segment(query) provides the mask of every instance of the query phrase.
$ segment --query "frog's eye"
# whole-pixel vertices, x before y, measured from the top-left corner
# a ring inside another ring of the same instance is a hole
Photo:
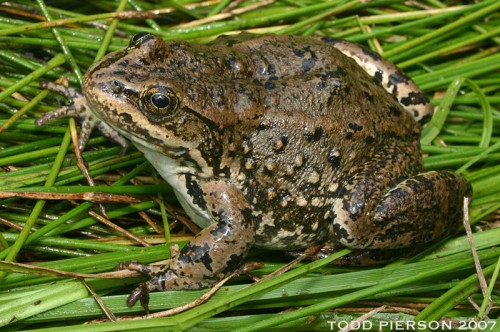
[[[164,117],[172,115],[179,107],[179,99],[175,93],[172,89],[164,86],[159,86],[151,86],[145,89],[142,93],[140,99],[140,104],[142,111],[146,113],[146,115],[150,115],[159,120],[158,117]]]

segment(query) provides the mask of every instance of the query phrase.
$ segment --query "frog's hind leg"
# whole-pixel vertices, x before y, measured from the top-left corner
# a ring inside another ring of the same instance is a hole
[[[369,185],[371,181],[366,181],[367,177],[377,177],[377,173],[368,175],[364,174],[354,178],[354,182],[349,188],[344,195],[337,199],[333,209],[334,214],[333,233],[337,240],[343,245],[349,248],[360,249],[395,249],[414,246],[430,242],[458,229],[463,216],[463,198],[471,195],[471,187],[462,177],[452,172],[444,171],[432,171],[418,174],[407,179],[403,180],[381,195],[376,194],[385,191],[378,189],[372,189]]]
[[[374,224],[387,229],[386,233],[395,235],[384,236],[384,231],[377,238],[378,242],[388,246],[403,247],[405,243],[416,244],[426,243],[438,239],[444,235],[458,231],[463,218],[463,203],[464,197],[470,197],[472,193],[471,185],[457,174],[450,171],[430,171],[415,176],[402,182],[388,192],[382,199],[378,206],[373,220]],[[401,230],[406,236],[399,235]],[[410,238],[404,241],[404,237]]]
[[[421,125],[429,121],[433,113],[433,107],[429,100],[412,80],[394,64],[382,58],[380,55],[361,45],[344,40],[327,37],[324,37],[323,40],[357,62],[357,64],[361,67],[371,76],[380,83],[382,87],[396,98],[404,109]]]

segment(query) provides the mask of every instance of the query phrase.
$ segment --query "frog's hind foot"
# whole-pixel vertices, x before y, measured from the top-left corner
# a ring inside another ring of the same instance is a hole
[[[141,305],[145,310],[147,314],[149,311],[149,292],[158,289],[157,284],[151,281],[146,282],[141,282],[131,293],[127,299],[127,305],[130,307],[134,305],[139,299],[141,304]],[[158,266],[143,264],[137,261],[126,261],[118,264],[115,268],[115,270],[127,270],[131,271],[138,272],[145,275],[151,275],[161,270],[165,266],[158,265]]]

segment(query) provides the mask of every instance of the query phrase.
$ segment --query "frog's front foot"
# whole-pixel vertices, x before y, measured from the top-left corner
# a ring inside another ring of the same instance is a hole
[[[136,303],[140,298],[144,308],[148,307],[142,301],[147,298],[147,292],[158,290],[180,290],[209,288],[234,272],[242,265],[244,258],[254,243],[255,239],[255,230],[250,210],[240,191],[230,184],[224,181],[211,181],[213,182],[202,183],[200,188],[203,194],[200,198],[200,203],[209,207],[214,222],[193,237],[191,241],[183,247],[178,254],[162,265],[145,265],[135,261],[120,263],[117,268],[136,271],[151,277],[149,281],[135,289],[129,297],[127,303],[130,306]]]
[[[74,117],[79,119],[81,124],[81,129],[78,146],[81,150],[84,148],[88,141],[93,128],[97,128],[103,135],[113,140],[123,147],[123,152],[127,149],[129,145],[128,141],[116,131],[95,116],[88,105],[85,97],[80,90],[51,82],[42,81],[41,87],[63,94],[71,103],[68,105],[47,113],[36,120],[35,125],[42,125],[52,120],[67,117]]]

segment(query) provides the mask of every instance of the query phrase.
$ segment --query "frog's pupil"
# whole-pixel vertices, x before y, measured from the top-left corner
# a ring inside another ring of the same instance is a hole
[[[170,98],[163,94],[162,94],[156,93],[158,94],[155,94],[151,97],[153,105],[154,105],[158,108],[164,108],[169,106],[170,104]]]

